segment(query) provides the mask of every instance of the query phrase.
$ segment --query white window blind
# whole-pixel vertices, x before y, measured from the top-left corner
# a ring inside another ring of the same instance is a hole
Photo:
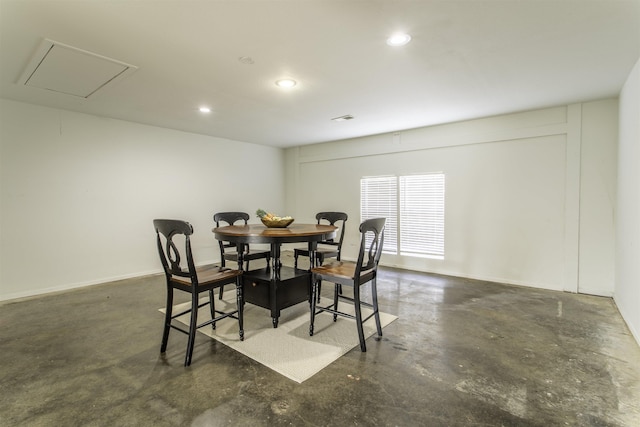
[[[445,178],[444,173],[434,173],[421,175],[368,177],[361,179],[361,221],[380,216],[386,218],[385,239],[383,250],[385,253],[409,256],[444,258]]]
[[[400,196],[399,200],[400,212],[400,255],[410,255],[444,257],[444,219],[445,181],[443,173],[433,173],[435,174],[403,176],[399,177]]]
[[[386,218],[383,251],[388,253],[397,254],[397,212],[398,208],[397,201],[397,178],[394,176],[385,176],[383,177],[369,177],[361,179],[361,220],[363,221],[368,219],[382,217]]]

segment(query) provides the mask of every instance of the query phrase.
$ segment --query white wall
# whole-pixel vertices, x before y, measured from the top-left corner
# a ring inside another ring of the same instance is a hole
[[[615,279],[615,210],[617,187],[618,107],[618,99],[612,99],[582,104],[582,116],[587,119],[582,120],[581,139],[580,210],[579,259],[579,292],[590,294],[612,296]]]
[[[616,278],[614,299],[622,315],[638,343],[640,343],[640,61],[638,61],[628,78],[621,92],[620,97],[619,153],[618,158],[618,185],[616,219],[617,238],[616,243]]]
[[[383,135],[289,149],[286,155],[287,169],[287,211],[302,220],[312,220],[316,210],[345,210],[350,217],[345,238],[345,258],[353,258],[357,250],[359,215],[359,180],[363,176],[444,171],[446,178],[445,259],[439,260],[383,255],[382,263],[403,268],[573,292],[582,291],[603,295],[613,295],[613,231],[611,219],[614,204],[616,135],[617,119],[617,100],[604,100],[405,131]],[[583,262],[580,257],[581,238],[589,253]]]
[[[284,205],[284,154],[279,149],[176,131],[4,100],[0,101],[0,299],[9,299],[161,271],[151,220],[162,217],[183,219],[192,223],[196,232],[193,240],[196,262],[203,263],[219,259],[218,247],[211,233],[213,212],[227,210],[242,210],[253,214],[258,207],[280,211]]]
[[[358,239],[360,177],[368,175],[444,171],[447,177],[446,254],[445,261],[385,256],[382,262],[405,268],[561,290],[613,296],[613,224],[611,220],[616,193],[617,100],[603,100],[336,142],[282,150],[14,102],[0,99],[0,299],[8,299],[160,271],[151,222],[154,217],[174,217],[189,220],[197,230],[194,245],[199,263],[215,261],[218,256],[210,231],[212,212],[237,209],[253,213],[258,207],[294,215],[298,222],[314,221],[315,212],[322,210],[345,210],[349,214],[344,257],[354,256]],[[625,107],[627,122],[637,124],[637,107]],[[637,191],[637,180],[624,178],[631,191]],[[633,174],[636,164],[624,173]]]

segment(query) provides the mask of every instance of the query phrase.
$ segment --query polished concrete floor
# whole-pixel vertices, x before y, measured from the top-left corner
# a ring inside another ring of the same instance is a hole
[[[182,367],[187,336],[173,332],[166,355],[159,354],[163,317],[158,311],[165,301],[164,276],[144,277],[1,304],[0,313],[0,426],[567,426],[640,426],[640,349],[629,332],[611,299],[541,290],[450,277],[386,269],[380,269],[379,292],[382,309],[400,317],[383,330],[383,339],[370,338],[364,354],[357,347],[301,385],[198,333],[192,367]]]

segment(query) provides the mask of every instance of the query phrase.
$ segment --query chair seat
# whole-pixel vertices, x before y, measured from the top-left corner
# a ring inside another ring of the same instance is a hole
[[[337,256],[338,252],[336,249],[332,248],[322,248],[318,247],[316,250],[317,255],[318,254],[322,254],[326,256]]]
[[[212,283],[226,281],[224,280],[241,275],[242,271],[238,270],[234,270],[227,268],[208,265],[210,266],[197,267],[196,270],[199,286],[205,286]],[[187,286],[191,286],[191,280],[187,277],[174,276],[171,280]]]
[[[342,279],[340,283],[350,285],[349,281],[351,281],[355,278],[356,263],[347,261],[334,261],[332,263],[316,267],[311,270],[314,273],[328,278],[329,277]],[[361,271],[359,283],[364,283],[372,278],[375,272],[370,270]]]
[[[270,257],[270,253],[269,249],[264,251],[249,252],[248,254],[243,254],[244,261],[261,259]],[[238,257],[237,252],[231,252],[223,254],[225,259],[231,261],[237,261]]]
[[[327,248],[319,246],[318,244],[318,246],[316,250],[316,256],[322,255],[326,257],[335,257],[339,254],[336,248],[327,247]],[[302,248],[301,246],[300,248],[296,248],[294,249],[299,255],[303,255],[308,256],[309,251],[307,247]]]
[[[352,279],[355,274],[356,264],[352,262],[346,261],[334,261],[334,262],[316,267],[311,270],[313,273],[328,276],[340,277],[346,279]]]

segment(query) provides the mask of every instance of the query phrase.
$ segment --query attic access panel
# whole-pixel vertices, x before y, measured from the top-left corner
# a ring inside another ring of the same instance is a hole
[[[20,84],[84,98],[88,98],[104,87],[121,79],[137,70],[135,66],[57,42],[45,39],[36,52],[19,80]]]

